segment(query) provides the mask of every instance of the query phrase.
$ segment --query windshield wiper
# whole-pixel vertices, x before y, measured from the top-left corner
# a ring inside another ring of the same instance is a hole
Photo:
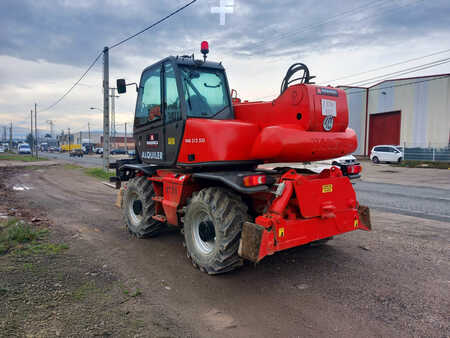
[[[188,88],[189,86],[188,82],[186,78],[184,78],[185,83],[186,91],[188,95],[188,98],[187,98],[190,110],[192,111],[192,107],[190,99],[190,93]]]

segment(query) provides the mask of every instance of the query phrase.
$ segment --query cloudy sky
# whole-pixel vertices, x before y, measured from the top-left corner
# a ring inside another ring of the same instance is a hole
[[[315,0],[246,0],[231,0],[233,13],[226,15],[225,24],[220,25],[219,14],[211,13],[211,8],[219,6],[220,0],[197,0],[193,5],[151,30],[110,51],[110,86],[114,85],[117,78],[125,77],[129,82],[138,81],[143,68],[168,55],[196,54],[200,58],[199,46],[202,39],[210,42],[209,59],[222,61],[226,69],[231,87],[237,90],[241,98],[270,100],[278,94],[281,81],[288,67],[295,62],[307,63],[317,83],[337,85],[360,83],[369,78],[383,78],[383,75],[450,57],[450,0],[355,0],[351,1]],[[188,0],[0,0],[0,127],[12,121],[14,125],[29,128],[30,110],[38,103],[38,128],[48,128],[46,120],[54,120],[56,132],[69,128],[75,131],[86,130],[89,121],[93,129],[102,127],[102,113],[89,107],[102,108],[102,63],[100,59],[80,84],[63,100],[50,110],[41,111],[59,99],[81,75],[105,46],[110,46],[156,21],[170,12],[186,4]],[[130,91],[116,101],[116,118],[118,129],[123,130],[123,123],[132,121],[136,95]],[[450,73],[450,62],[439,66],[407,74],[411,76]],[[412,59],[417,60],[387,68],[378,68]]]

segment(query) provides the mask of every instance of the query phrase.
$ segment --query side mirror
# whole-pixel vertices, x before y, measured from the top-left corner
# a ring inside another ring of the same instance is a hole
[[[116,84],[117,90],[119,94],[127,93],[126,92],[126,83],[125,79],[117,79]]]

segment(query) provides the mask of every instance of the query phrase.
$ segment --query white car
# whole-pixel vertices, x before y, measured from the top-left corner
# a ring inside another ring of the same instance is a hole
[[[391,145],[378,145],[374,147],[373,147],[370,155],[370,159],[375,163],[386,162],[400,162],[404,159],[404,155],[403,151],[395,146]]]
[[[31,150],[29,145],[27,144],[20,144],[18,147],[18,153],[21,154],[31,154]]]
[[[347,155],[342,157],[325,160],[305,163],[299,167],[302,168],[307,169],[315,173],[319,174],[325,169],[329,169],[333,166],[338,166],[343,172],[343,173],[351,178],[359,178],[361,170],[359,163],[356,158],[352,155]]]
[[[0,153],[4,153],[5,151],[3,147],[1,145],[0,147]]]

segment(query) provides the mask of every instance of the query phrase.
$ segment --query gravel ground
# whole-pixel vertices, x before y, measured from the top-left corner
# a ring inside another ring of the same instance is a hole
[[[33,208],[41,209],[56,227],[72,240],[71,247],[79,247],[81,252],[92,260],[111,267],[113,274],[124,277],[123,282],[131,283],[146,296],[142,298],[150,317],[155,313],[163,313],[152,324],[169,323],[170,336],[190,334],[201,337],[330,337],[362,337],[397,336],[449,337],[450,333],[448,317],[449,301],[448,285],[450,278],[449,253],[449,223],[373,210],[372,217],[374,230],[370,232],[359,231],[341,235],[322,247],[298,247],[266,258],[256,266],[249,264],[234,273],[212,277],[200,272],[189,265],[182,243],[182,238],[177,231],[164,234],[155,239],[139,240],[130,237],[124,230],[120,210],[113,207],[116,192],[93,178],[84,176],[80,170],[52,167],[47,169],[21,170],[6,178],[9,186],[18,185],[30,188],[14,192],[17,198]],[[112,335],[119,336],[119,330]]]

